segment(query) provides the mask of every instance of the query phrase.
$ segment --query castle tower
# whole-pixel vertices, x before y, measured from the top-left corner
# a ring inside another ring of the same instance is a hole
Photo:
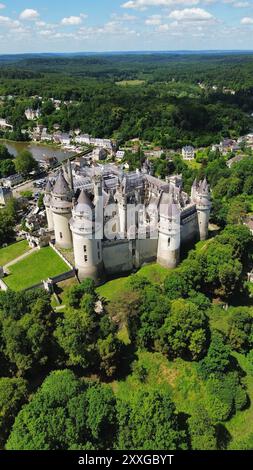
[[[116,194],[116,198],[118,203],[118,207],[119,225],[119,231],[123,239],[127,230],[127,204],[126,183],[126,178],[124,178],[122,182],[120,184]]]
[[[181,240],[180,233],[180,207],[174,200],[173,193],[163,193],[160,201],[159,210],[160,220],[158,228],[159,235],[158,237],[158,241],[157,262],[163,266],[169,268],[174,268],[178,265],[180,258],[180,244]]]
[[[97,222],[95,225],[95,208],[86,192],[82,190],[77,202],[72,211],[72,217],[70,223],[73,239],[75,266],[78,272],[78,276],[80,280],[90,277],[96,281],[98,280],[103,270],[102,251],[102,241],[100,237],[100,233],[101,231]]]
[[[208,229],[210,216],[211,206],[211,198],[209,188],[206,179],[205,179],[196,186],[195,199],[196,206],[198,217],[199,232],[200,240],[206,240],[208,237]]]
[[[58,176],[54,187],[52,191],[51,200],[51,208],[53,216],[53,222],[54,226],[56,243],[59,247],[63,248],[68,249],[72,247],[72,236],[70,228],[69,223],[71,216],[71,212],[73,204],[72,202],[73,194],[66,180],[63,175],[61,170]]]
[[[54,230],[54,226],[53,215],[51,208],[51,194],[53,189],[53,185],[51,183],[49,179],[48,178],[47,184],[45,189],[44,204],[46,209],[46,213],[47,219],[48,228],[50,231]]]

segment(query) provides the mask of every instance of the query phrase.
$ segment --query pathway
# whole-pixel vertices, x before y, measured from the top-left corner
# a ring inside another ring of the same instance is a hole
[[[11,261],[5,265],[4,264],[4,269],[7,268],[8,268],[13,265],[24,259],[29,256],[35,252],[39,250],[39,247],[35,247],[30,250],[22,255]]]

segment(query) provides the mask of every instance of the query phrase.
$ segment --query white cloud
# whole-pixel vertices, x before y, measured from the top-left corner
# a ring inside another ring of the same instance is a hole
[[[0,3],[0,9],[2,9],[6,8],[6,5],[2,3]]]
[[[82,23],[83,19],[87,18],[87,15],[81,14],[79,15],[81,16],[72,16],[63,18],[61,22],[62,25],[72,26],[75,25],[80,25]]]
[[[200,0],[129,0],[121,5],[122,9],[123,8],[129,9],[144,10],[149,7],[169,7],[177,5],[185,5],[192,6],[200,4]]]
[[[0,25],[5,26],[10,28],[14,28],[19,27],[20,23],[18,20],[12,20],[11,18],[4,16],[0,16]]]
[[[33,20],[31,21],[38,19],[40,15],[39,14],[37,10],[31,9],[25,9],[20,15],[20,19],[23,20]]]
[[[137,20],[137,17],[135,15],[131,15],[127,13],[125,13],[121,15],[115,14],[117,13],[112,13],[111,18],[115,20],[123,22],[128,21],[130,22],[133,21]]]
[[[148,25],[154,25],[154,26],[162,24],[161,23],[161,19],[162,19],[161,15],[153,15],[151,16],[145,20],[145,24]]]
[[[241,24],[246,25],[253,25],[253,18],[249,17],[245,17],[241,19]]]
[[[246,1],[247,2],[241,1],[243,2],[237,2],[232,5],[236,8],[246,8],[250,6],[250,3]]]
[[[169,15],[169,19],[170,18],[177,21],[195,22],[202,21],[210,21],[215,19],[212,14],[211,14],[205,10],[200,8],[196,8],[188,9],[189,8],[181,10],[176,10],[172,11]]]

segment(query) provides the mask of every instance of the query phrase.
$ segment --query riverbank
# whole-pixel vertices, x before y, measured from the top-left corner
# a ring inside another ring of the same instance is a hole
[[[56,157],[59,162],[64,160],[69,157],[72,157],[76,152],[62,148],[62,146],[57,144],[51,143],[40,142],[28,141],[16,141],[5,139],[0,139],[0,143],[6,146],[9,152],[15,157],[23,150],[28,150],[32,153],[34,158],[38,161],[42,160],[46,157]]]

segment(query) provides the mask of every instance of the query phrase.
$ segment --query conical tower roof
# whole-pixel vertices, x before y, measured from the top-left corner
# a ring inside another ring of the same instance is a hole
[[[85,190],[83,189],[82,189],[78,199],[77,204],[75,207],[75,212],[83,212],[87,211],[87,208],[94,209],[94,206],[89,196]]]
[[[53,186],[50,180],[48,178],[46,186],[45,191],[46,194],[50,194],[53,188]]]
[[[56,180],[56,181],[55,185],[53,189],[53,193],[56,195],[68,195],[70,192],[70,188],[61,170],[60,172]]]
[[[163,192],[162,197],[161,196],[159,207],[160,211],[160,215],[165,217],[168,218],[173,218],[177,217],[180,212],[180,208],[179,204],[175,201],[174,196],[172,192],[167,193]]]

